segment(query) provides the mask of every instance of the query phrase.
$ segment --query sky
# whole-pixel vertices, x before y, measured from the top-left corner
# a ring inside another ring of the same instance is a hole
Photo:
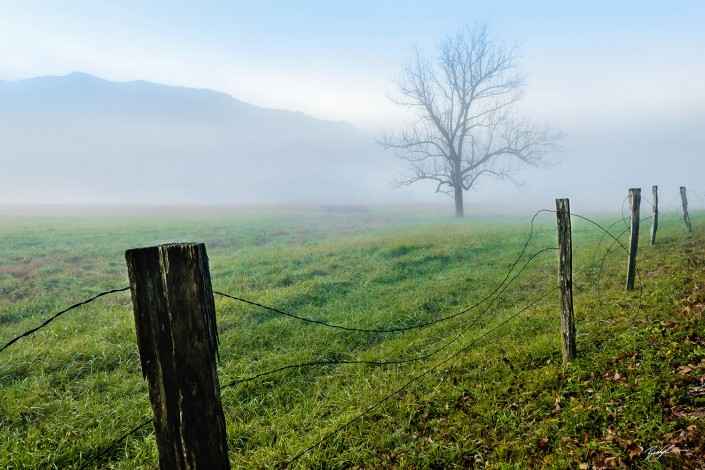
[[[165,84],[215,89],[262,107],[300,111],[320,119],[341,120],[372,133],[396,129],[405,121],[405,112],[388,99],[395,92],[393,83],[415,47],[431,53],[445,35],[455,32],[465,23],[486,22],[503,41],[521,44],[521,70],[528,77],[521,111],[567,134],[565,164],[552,173],[558,178],[583,170],[591,158],[595,167],[607,167],[616,159],[636,162],[646,176],[660,173],[659,165],[678,158],[678,152],[664,157],[662,150],[669,145],[660,142],[660,152],[644,153],[642,136],[653,137],[654,129],[670,129],[671,149],[684,145],[684,163],[702,162],[705,157],[692,154],[701,141],[682,129],[705,123],[705,2],[698,0],[581,1],[433,0],[264,0],[250,1],[120,0],[0,0],[0,81],[80,71],[114,81],[146,80]],[[569,194],[574,185],[555,186]],[[626,177],[614,184],[633,184]],[[537,173],[529,170],[526,177],[531,181]],[[535,180],[534,186],[548,184],[543,180]]]

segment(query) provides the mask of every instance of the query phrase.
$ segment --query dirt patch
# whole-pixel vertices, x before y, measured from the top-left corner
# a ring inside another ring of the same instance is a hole
[[[41,264],[35,261],[26,261],[28,262],[0,265],[0,276],[4,275],[25,281],[30,279],[32,275],[41,269]]]

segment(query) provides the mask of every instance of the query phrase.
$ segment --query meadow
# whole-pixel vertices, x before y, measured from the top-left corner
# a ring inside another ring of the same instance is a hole
[[[124,250],[170,242],[203,242],[207,247],[214,290],[314,320],[361,329],[391,329],[430,324],[403,332],[369,333],[328,328],[220,296],[215,297],[220,344],[219,374],[232,468],[621,468],[688,468],[701,463],[705,445],[705,330],[701,320],[705,299],[705,217],[692,213],[693,232],[687,235],[677,214],[663,214],[656,246],[648,246],[649,221],[643,221],[636,291],[625,292],[627,225],[620,215],[592,217],[606,232],[590,221],[573,217],[574,289],[579,356],[567,366],[561,362],[555,214],[547,212],[507,216],[475,215],[456,221],[434,208],[281,208],[262,210],[185,210],[46,213],[42,215],[4,214],[0,230],[0,347],[58,311],[101,292],[128,286]],[[129,292],[114,293],[66,313],[43,329],[0,352],[0,468],[157,468],[158,457],[151,424],[112,444],[152,416],[145,383],[142,377]]]

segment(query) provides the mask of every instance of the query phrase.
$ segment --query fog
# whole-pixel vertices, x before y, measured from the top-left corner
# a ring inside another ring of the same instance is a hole
[[[65,76],[0,83],[0,133],[3,169],[0,175],[0,204],[156,204],[219,205],[278,204],[361,205],[401,203],[447,203],[449,211],[452,201],[445,195],[434,194],[435,184],[421,182],[408,187],[393,188],[391,178],[405,166],[375,142],[376,136],[344,122],[321,121],[301,113],[260,108],[219,92],[138,82],[116,83],[78,72]],[[565,134],[563,154],[553,156],[551,168],[525,168],[518,173],[521,187],[491,179],[481,180],[466,198],[469,207],[478,205],[549,208],[557,197],[570,197],[576,205],[591,210],[618,210],[629,187],[661,186],[664,201],[683,184],[698,194],[705,194],[704,173],[705,115],[681,121],[654,122],[611,129],[594,127]]]
[[[394,189],[390,181],[406,167],[376,143],[384,131],[397,132],[410,117],[387,98],[394,93],[393,81],[416,46],[430,53],[444,36],[466,23],[487,21],[502,41],[518,44],[526,88],[517,111],[564,133],[564,153],[550,156],[554,164],[546,168],[521,168],[515,175],[521,186],[485,177],[465,195],[468,208],[549,208],[556,198],[570,197],[572,206],[597,211],[619,210],[629,187],[641,187],[646,195],[657,184],[664,202],[678,195],[678,186],[688,186],[696,208],[704,195],[705,61],[705,4],[687,1],[664,2],[464,2],[372,2],[290,2],[222,3],[126,2],[114,5],[77,0],[65,5],[10,0],[0,22],[0,204],[248,205],[255,204],[369,205],[378,204],[438,204],[452,213],[452,200],[428,181]]]
[[[212,91],[170,87],[142,82],[120,83],[110,82],[79,73],[63,77],[47,77],[26,81],[0,84],[0,131],[5,169],[0,177],[2,189],[0,200],[5,203],[45,203],[202,204],[361,203],[398,201],[403,199],[389,190],[388,181],[395,170],[393,160],[384,155],[372,136],[345,123],[316,120],[300,113],[262,109]]]

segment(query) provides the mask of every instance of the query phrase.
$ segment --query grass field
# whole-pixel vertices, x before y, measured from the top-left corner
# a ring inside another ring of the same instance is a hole
[[[229,386],[222,391],[233,468],[280,468],[293,459],[288,468],[669,468],[692,468],[705,462],[705,330],[701,318],[705,301],[705,218],[692,213],[694,231],[687,235],[676,215],[663,215],[656,247],[647,245],[650,222],[643,222],[637,291],[624,292],[626,254],[612,238],[590,222],[573,218],[574,268],[578,358],[563,367],[560,352],[555,215],[547,212],[534,216],[472,216],[458,222],[429,209],[312,210],[280,208],[276,210],[101,213],[31,216],[5,214],[0,233],[4,248],[0,261],[0,346],[64,308],[106,290],[127,286],[124,250],[169,242],[204,241],[208,251],[214,289],[305,317],[357,328],[382,329],[415,325],[463,313],[434,325],[401,333],[367,333],[343,331],[305,323],[219,296],[215,296],[220,343],[219,378],[222,385],[290,365],[319,361],[398,362],[393,364],[333,364],[293,368]],[[78,468],[152,415],[141,373],[129,293],[114,293],[71,311],[0,353],[0,468]],[[156,468],[158,459],[152,426],[145,426],[89,464],[88,468]],[[628,243],[624,220],[601,215],[596,220],[622,241]]]

